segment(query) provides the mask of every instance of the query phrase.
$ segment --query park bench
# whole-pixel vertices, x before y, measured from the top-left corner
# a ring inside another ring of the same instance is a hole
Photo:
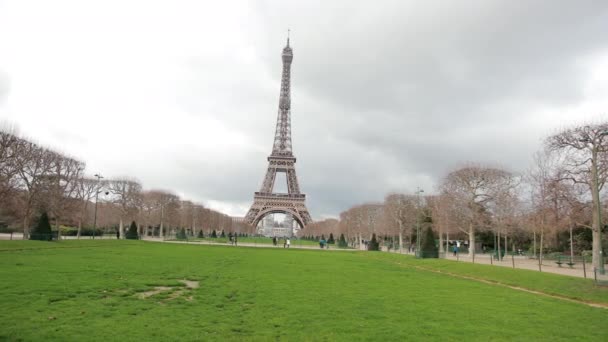
[[[565,262],[564,263],[561,259],[561,256],[556,262],[556,265],[557,263],[558,267],[562,267],[562,264],[567,264],[571,269],[576,264],[571,261]]]

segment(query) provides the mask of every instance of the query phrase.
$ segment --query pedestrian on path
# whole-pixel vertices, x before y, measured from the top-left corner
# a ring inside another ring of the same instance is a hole
[[[458,249],[457,245],[454,245],[453,250],[453,256],[457,256],[458,250]]]
[[[288,249],[290,246],[290,239],[286,239],[286,245]]]

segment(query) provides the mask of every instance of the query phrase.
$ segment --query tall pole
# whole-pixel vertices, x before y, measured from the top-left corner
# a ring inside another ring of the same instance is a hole
[[[93,240],[95,237],[96,227],[98,200],[98,196],[101,191],[98,187],[96,188],[95,205],[94,217],[93,234]],[[98,174],[93,175],[97,178],[97,184],[99,187],[100,179],[102,179],[104,177],[99,174]]]
[[[422,257],[420,249],[421,249],[420,219],[420,206],[421,208],[420,199],[420,193],[424,192],[424,190],[423,190],[418,187],[416,193],[417,197],[417,201],[418,211],[416,217],[416,229],[417,233],[416,242],[417,247],[416,248],[416,257],[420,258]]]

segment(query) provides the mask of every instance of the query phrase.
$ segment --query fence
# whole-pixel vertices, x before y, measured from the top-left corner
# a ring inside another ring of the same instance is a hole
[[[579,255],[575,256],[571,259],[570,255],[557,255],[553,254],[543,256],[542,259],[538,256],[514,253],[506,253],[502,252],[500,259],[494,251],[490,250],[485,253],[481,253],[472,255],[460,252],[456,253],[450,252],[444,252],[440,253],[440,258],[461,262],[467,262],[519,269],[531,270],[594,279],[599,285],[608,285],[608,274],[605,270],[608,266],[604,270],[598,269],[594,269],[591,263],[591,257]],[[415,255],[415,250],[404,248],[404,254]],[[399,249],[390,251],[390,252],[399,253]]]

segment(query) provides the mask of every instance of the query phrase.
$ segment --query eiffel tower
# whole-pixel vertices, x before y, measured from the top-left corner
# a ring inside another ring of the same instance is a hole
[[[305,204],[305,194],[300,193],[295,167],[296,159],[292,152],[290,109],[291,105],[290,92],[290,71],[293,58],[293,53],[287,37],[287,44],[282,53],[282,60],[283,64],[277,124],[272,152],[268,158],[269,165],[260,191],[254,193],[254,201],[245,218],[246,222],[256,227],[258,223],[264,216],[274,213],[290,214],[299,224],[303,228],[312,221]],[[273,189],[276,177],[279,172],[286,173],[288,193],[274,193]]]

